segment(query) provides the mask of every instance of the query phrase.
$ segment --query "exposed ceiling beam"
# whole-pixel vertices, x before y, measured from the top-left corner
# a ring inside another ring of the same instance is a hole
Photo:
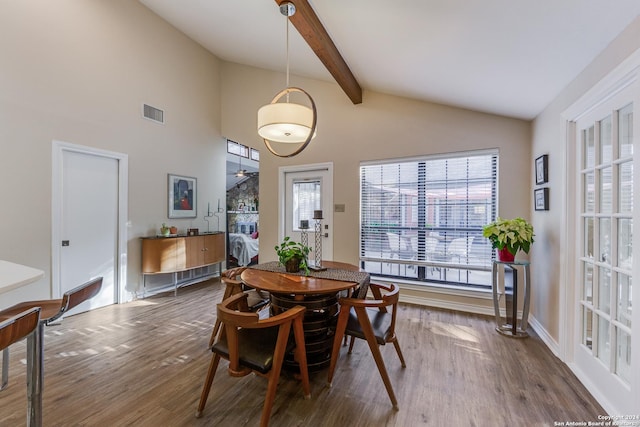
[[[295,27],[304,39],[354,104],[360,104],[362,101],[362,89],[316,14],[307,0],[275,0],[278,5],[289,2],[294,4],[297,12],[289,18]]]

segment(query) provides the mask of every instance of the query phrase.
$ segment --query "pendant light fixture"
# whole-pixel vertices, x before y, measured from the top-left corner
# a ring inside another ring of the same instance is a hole
[[[242,168],[241,162],[242,156],[238,156],[239,162],[238,169],[236,173],[235,174],[236,177],[244,177],[246,174],[246,170]]]
[[[280,12],[286,16],[286,43],[287,47],[286,82],[287,87],[278,93],[269,104],[262,106],[258,111],[258,134],[262,137],[267,148],[272,154],[281,157],[292,157],[302,152],[316,135],[317,113],[315,103],[309,94],[302,89],[289,86],[289,17],[295,15],[295,6],[289,2],[285,2],[280,5]],[[283,144],[300,144],[294,151],[283,155],[273,148],[273,142]],[[295,92],[301,93],[306,96],[310,103],[311,107],[295,103],[289,102],[290,94]],[[286,102],[278,102],[284,97]]]

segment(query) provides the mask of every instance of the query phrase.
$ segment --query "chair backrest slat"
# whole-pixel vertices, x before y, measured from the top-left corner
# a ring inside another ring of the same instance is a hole
[[[69,311],[79,305],[83,302],[94,297],[100,292],[103,280],[103,277],[97,277],[77,287],[66,292],[63,296],[62,313]]]
[[[236,268],[229,269],[224,272],[222,276],[221,281],[226,284],[231,284],[241,286],[242,282],[236,278],[247,268],[245,267],[238,267]]]
[[[18,341],[24,338],[34,331],[38,327],[40,312],[40,307],[34,307],[8,319],[0,323],[0,350],[3,350]]]

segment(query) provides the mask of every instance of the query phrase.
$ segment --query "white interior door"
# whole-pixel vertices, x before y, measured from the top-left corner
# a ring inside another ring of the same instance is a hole
[[[73,314],[119,302],[120,237],[121,187],[120,179],[121,169],[121,160],[111,155],[62,147],[54,158],[58,165],[54,169],[54,231],[53,235],[54,257],[54,292],[58,298],[65,292],[95,277],[103,276],[103,283],[101,293],[73,310]]]
[[[608,99],[576,121],[577,163],[576,193],[578,197],[575,222],[577,229],[575,269],[576,273],[574,339],[573,357],[575,365],[583,380],[593,385],[606,404],[602,405],[618,414],[636,414],[640,400],[640,385],[637,374],[640,370],[640,359],[637,355],[639,339],[637,322],[638,314],[632,311],[632,284],[637,268],[632,261],[639,219],[634,207],[638,194],[637,174],[638,166],[638,139],[633,128],[638,129],[637,98],[630,88]]]
[[[308,244],[312,250],[308,259],[313,263],[316,258],[315,243],[317,238],[320,244],[322,260],[333,260],[333,173],[332,164],[305,165],[280,169],[281,175],[281,187],[284,186],[284,191],[279,192],[285,197],[281,202],[280,218],[281,228],[280,239],[289,236],[296,241],[303,241],[300,225],[302,221],[308,221],[309,227],[307,234]],[[314,211],[322,211],[322,220],[314,220]],[[316,226],[319,226],[319,232],[316,234]]]

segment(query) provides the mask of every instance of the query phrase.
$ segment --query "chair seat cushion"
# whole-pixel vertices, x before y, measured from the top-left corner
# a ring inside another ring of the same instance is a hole
[[[251,311],[256,311],[264,307],[269,304],[270,300],[269,301],[268,295],[265,299],[258,291],[254,290],[249,290],[244,292],[248,295],[247,303]]]
[[[3,321],[24,311],[34,307],[41,307],[40,318],[40,322],[45,321],[59,313],[61,309],[62,299],[56,299],[52,300],[42,300],[22,302],[1,311],[0,312],[0,321]]]
[[[253,329],[242,328],[238,331],[239,347],[239,362],[241,365],[265,374],[270,371],[273,361],[273,356],[278,334],[279,326],[275,326],[267,328]],[[230,358],[226,336],[219,340],[212,346],[211,350],[226,359]],[[294,340],[288,340],[286,352],[292,351],[295,346]]]
[[[367,314],[371,323],[376,340],[380,345],[384,345],[390,331],[392,316],[390,313],[381,312],[379,309],[371,308],[364,308]],[[358,321],[357,315],[353,306],[350,311],[345,333],[362,339],[366,339]]]

